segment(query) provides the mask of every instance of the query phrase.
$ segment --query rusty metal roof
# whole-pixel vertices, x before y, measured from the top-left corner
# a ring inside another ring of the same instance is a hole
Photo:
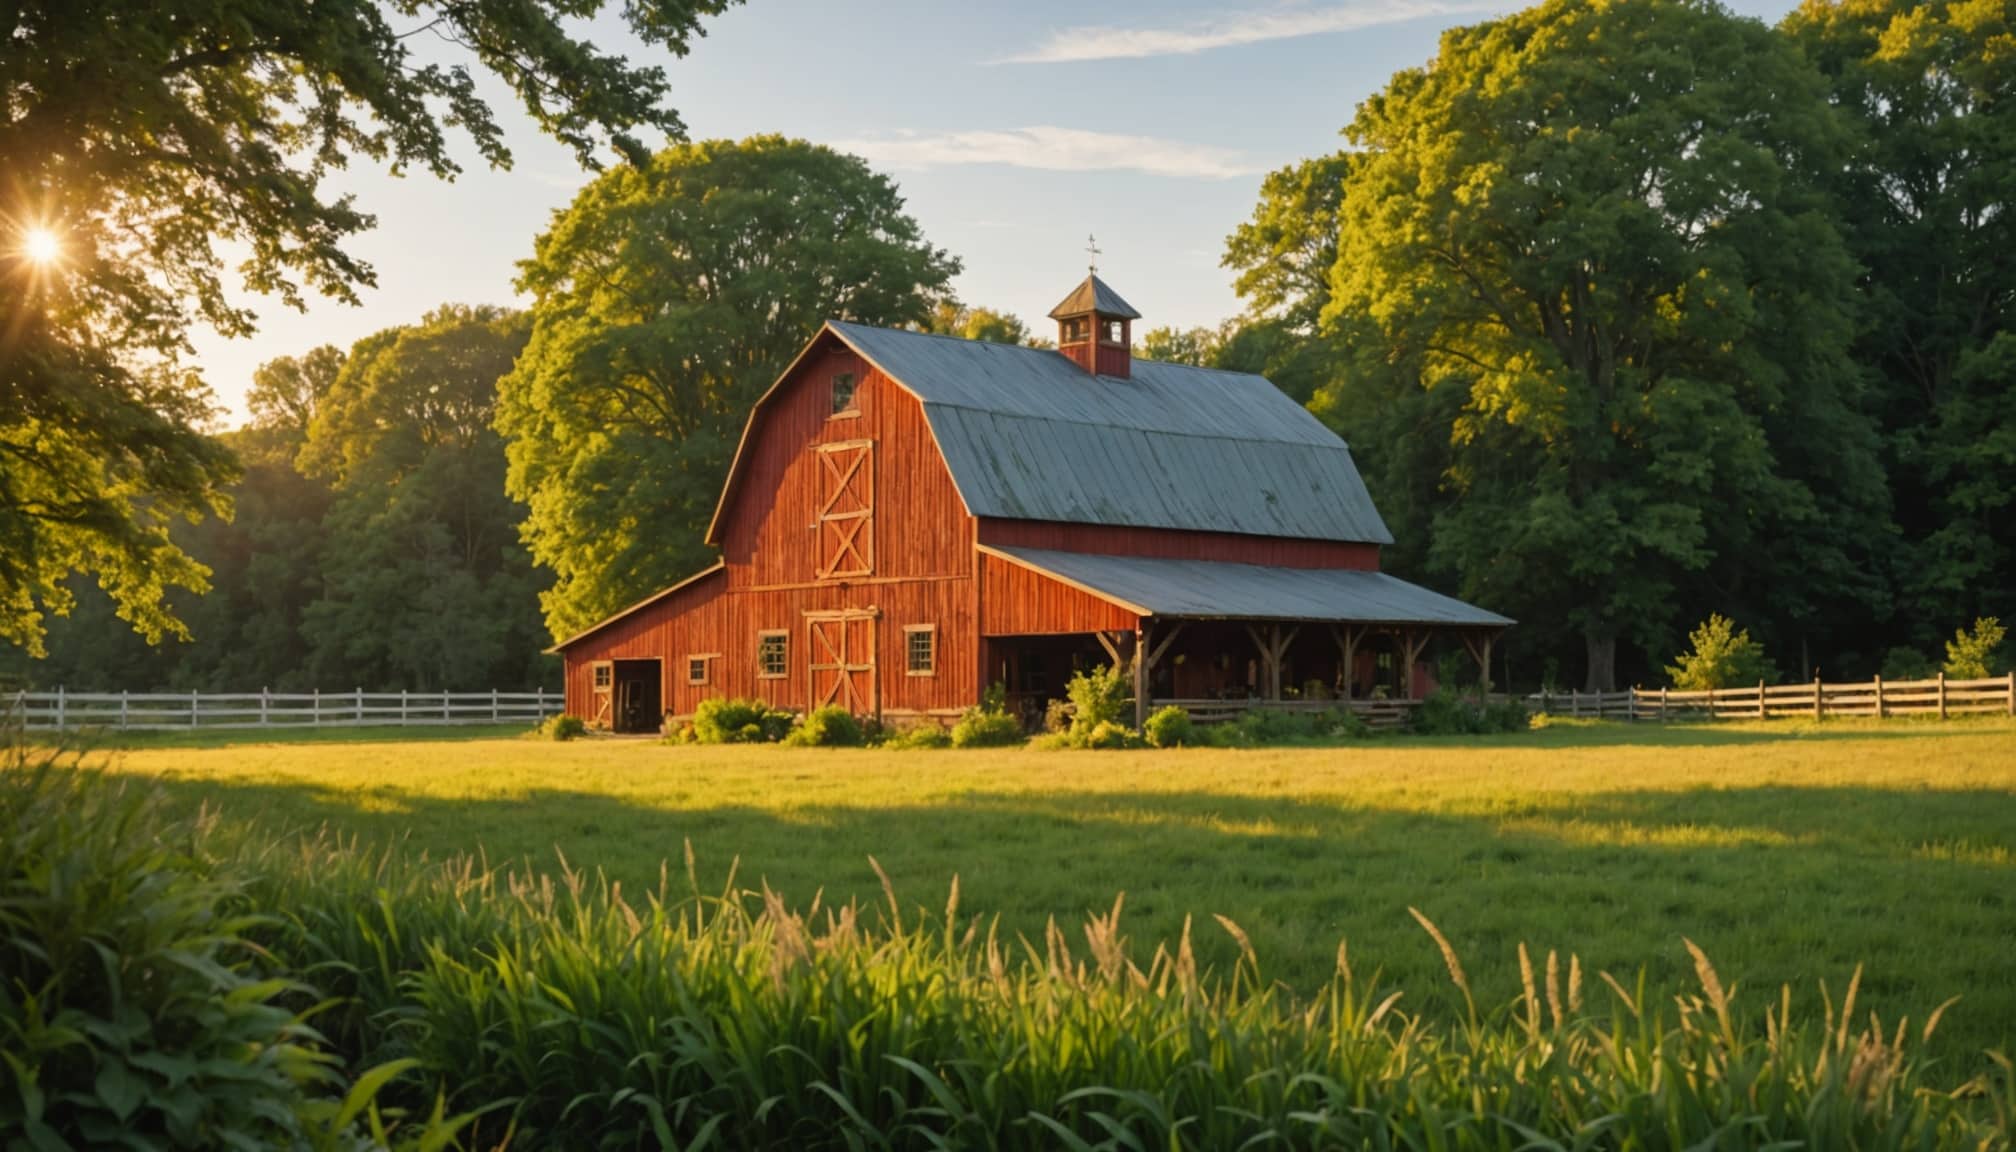
[[[1344,442],[1301,406],[1261,376],[1141,360],[1133,361],[1131,378],[1090,375],[1056,351],[833,322],[827,327],[884,373],[918,397],[968,512],[981,516],[1377,543],[1391,540]]]
[[[1105,316],[1128,319],[1140,318],[1140,314],[1095,274],[1091,274],[1048,314],[1052,319],[1059,319],[1096,312]]]
[[[1308,621],[1459,627],[1506,627],[1515,621],[1378,571],[1288,568],[1209,561],[1108,555],[983,545],[983,549],[1113,601],[1141,615],[1167,618]]]

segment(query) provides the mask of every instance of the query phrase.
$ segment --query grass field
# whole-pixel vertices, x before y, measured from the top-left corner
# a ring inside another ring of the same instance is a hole
[[[532,742],[489,734],[419,741],[364,733],[306,742],[232,745],[213,735],[141,740],[113,753],[116,772],[158,781],[177,802],[280,828],[322,827],[435,855],[481,851],[493,862],[604,869],[631,891],[655,886],[664,859],[678,872],[684,841],[698,854],[703,880],[719,884],[738,857],[740,885],[770,884],[794,904],[881,896],[868,856],[877,857],[908,904],[939,908],[956,873],[967,913],[1000,914],[1003,929],[1038,936],[1049,916],[1071,927],[1126,892],[1125,929],[1143,953],[1194,915],[1201,957],[1228,965],[1235,949],[1209,918],[1225,914],[1250,934],[1266,975],[1304,989],[1329,974],[1342,938],[1360,972],[1380,967],[1412,989],[1445,985],[1439,953],[1406,912],[1418,906],[1450,936],[1484,1002],[1509,1001],[1519,990],[1516,943],[1580,954],[1585,965],[1680,986],[1692,970],[1680,937],[1697,940],[1758,1012],[1784,981],[1817,1013],[1821,979],[1838,993],[1861,962],[1863,1002],[1890,1020],[1958,996],[1936,1047],[1961,1065],[2016,1039],[2016,723],[1979,723],[1561,727],[1496,739],[1383,739],[1341,748],[1111,753],[957,752],[673,747],[639,741]]]

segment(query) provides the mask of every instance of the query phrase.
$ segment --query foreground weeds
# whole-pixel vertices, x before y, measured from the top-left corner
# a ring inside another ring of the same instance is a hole
[[[428,1146],[473,1148],[1710,1148],[2009,1149],[2016,1081],[2000,1055],[1968,1077],[1919,1056],[1942,1010],[1918,1020],[1881,1021],[1857,1006],[1858,973],[1815,1019],[1794,1016],[1789,991],[1754,1007],[1689,943],[1697,980],[1682,990],[1586,971],[1573,955],[1520,953],[1525,991],[1508,1005],[1476,1005],[1459,956],[1426,914],[1415,914],[1443,951],[1450,981],[1443,988],[1392,988],[1339,947],[1333,978],[1314,996],[1296,997],[1269,981],[1234,919],[1198,928],[1232,937],[1243,958],[1227,971],[1199,970],[1188,926],[1173,943],[1138,949],[1123,933],[1124,900],[1072,932],[1053,923],[1039,939],[1005,938],[990,921],[962,913],[956,883],[941,913],[907,910],[887,886],[881,906],[793,907],[766,886],[701,891],[692,862],[640,894],[566,868],[535,876],[395,851],[369,852],[333,837],[275,838],[240,829],[175,825],[155,807],[81,802],[104,784],[49,773],[0,789],[0,815],[66,824],[65,841],[187,843],[154,867],[201,875],[190,891],[249,945],[213,952],[209,962],[233,974],[218,996],[264,997],[275,1029],[322,1068],[383,1068],[382,1114],[438,1117]],[[5,892],[89,892],[89,876],[52,883],[31,852],[9,853]],[[12,974],[37,947],[36,927],[7,918],[0,957]],[[38,1085],[50,1098],[91,1090],[82,1064]],[[306,1125],[334,1120],[318,1100],[342,1097],[334,1085],[292,1102]],[[62,1009],[43,1000],[28,1011],[12,985],[0,997],[11,1022]],[[24,1058],[18,1022],[0,1037],[9,1064]],[[6,1100],[0,1085],[0,1144],[13,1146]],[[126,962],[110,938],[106,965]]]

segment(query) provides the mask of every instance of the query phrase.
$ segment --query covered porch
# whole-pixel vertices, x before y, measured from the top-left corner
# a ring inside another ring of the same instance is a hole
[[[1071,676],[1104,663],[1132,680],[1137,724],[1156,708],[1175,703],[1203,722],[1228,719],[1249,708],[1310,709],[1349,707],[1376,722],[1395,722],[1438,685],[1430,658],[1440,650],[1462,652],[1481,692],[1491,687],[1495,642],[1512,620],[1375,571],[1275,567],[1219,562],[1002,548],[997,554],[1064,586],[1124,609],[1134,626],[1078,633],[986,636],[988,678],[1005,684],[1011,705],[1027,719],[1039,715],[1049,699],[1061,698]]]

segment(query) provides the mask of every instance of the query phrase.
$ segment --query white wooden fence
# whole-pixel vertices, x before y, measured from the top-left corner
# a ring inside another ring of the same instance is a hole
[[[20,692],[0,697],[6,720],[33,730],[59,731],[89,728],[140,730],[277,728],[536,723],[563,710],[563,694],[542,689],[532,692],[368,692],[358,689],[347,692],[273,693],[78,693],[59,688],[50,692]]]
[[[1992,713],[2016,716],[2016,671],[2004,677],[1951,681],[1942,674],[1930,680],[1885,682],[1880,676],[1869,682],[1827,683],[1818,680],[1808,683],[1695,691],[1631,689],[1608,693],[1558,692],[1535,694],[1526,698],[1530,710],[1560,715],[1645,721],[1844,716],[1884,717],[1928,714],[1943,718],[1954,715]]]

